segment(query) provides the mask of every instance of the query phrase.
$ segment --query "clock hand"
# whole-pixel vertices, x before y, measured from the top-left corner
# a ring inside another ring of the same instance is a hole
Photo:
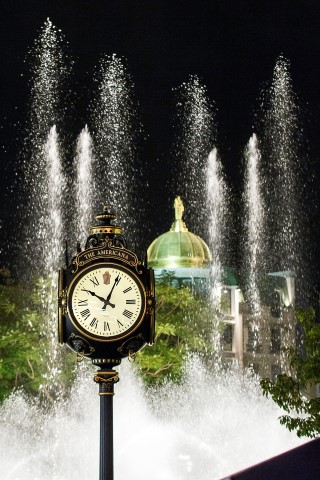
[[[121,278],[120,279],[119,275],[118,275],[115,280],[110,292],[109,293],[102,308],[104,310],[105,310],[107,305],[109,305],[113,308],[114,308],[114,304],[110,303],[110,299],[112,295],[113,291],[115,287],[119,283]]]
[[[108,295],[106,300],[109,301],[113,292],[114,289],[117,284],[118,286],[118,284],[120,281],[119,275],[118,275],[115,280],[110,292]]]
[[[82,291],[85,291],[93,296],[97,297],[100,300],[105,304],[107,300],[104,298],[98,295],[94,292],[86,289],[82,289]],[[115,305],[110,303],[110,307],[111,305],[113,309],[115,307]]]
[[[86,289],[82,289],[82,291],[85,291],[93,296],[95,296],[100,300],[103,302],[107,301],[104,299],[106,298],[101,297],[94,292]]]

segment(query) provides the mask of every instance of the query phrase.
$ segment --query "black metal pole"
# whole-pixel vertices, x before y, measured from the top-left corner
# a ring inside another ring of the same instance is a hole
[[[99,480],[113,480],[114,476],[113,455],[113,406],[114,386],[119,380],[118,372],[114,371],[112,368],[109,370],[103,369],[97,371],[94,377],[95,382],[99,383],[100,409],[100,457]]]

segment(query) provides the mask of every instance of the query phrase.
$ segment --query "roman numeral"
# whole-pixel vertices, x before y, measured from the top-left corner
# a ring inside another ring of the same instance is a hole
[[[92,280],[90,277],[90,281],[95,285],[93,286],[97,286],[99,285],[99,281],[98,281],[97,277],[94,276]]]
[[[104,331],[110,331],[110,328],[109,323],[105,321],[104,324]]]
[[[130,319],[132,316],[133,314],[134,313],[125,309],[123,312],[123,315]]]
[[[88,299],[83,300],[79,299],[78,300],[78,306],[88,306]]]
[[[117,321],[118,325],[122,327],[123,327],[123,325],[118,319]]]
[[[90,312],[89,309],[86,309],[80,312],[81,316],[83,316],[86,321],[89,316],[90,316]]]
[[[98,319],[94,318],[93,319],[90,323],[91,326],[97,328],[98,324]]]
[[[126,304],[136,304],[136,300],[134,299],[128,299],[130,300],[126,300]]]
[[[130,291],[131,289],[132,291],[132,287],[130,287],[126,288],[124,291],[123,289],[123,293],[126,293]]]

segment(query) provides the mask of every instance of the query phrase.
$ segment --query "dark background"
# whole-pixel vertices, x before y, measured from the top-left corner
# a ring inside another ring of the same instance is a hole
[[[15,195],[13,190],[9,197],[4,195],[14,177],[26,113],[26,101],[29,93],[25,57],[47,16],[64,33],[75,62],[75,90],[78,96],[78,111],[72,127],[76,136],[86,122],[87,107],[92,87],[93,70],[102,54],[115,54],[126,58],[135,86],[135,92],[141,106],[141,117],[147,137],[142,155],[150,166],[151,182],[154,181],[154,201],[167,213],[167,198],[165,186],[171,170],[172,121],[174,109],[174,96],[172,90],[188,79],[189,74],[197,74],[207,87],[209,96],[217,106],[218,144],[227,176],[235,191],[241,187],[241,160],[243,149],[254,129],[253,111],[257,106],[257,98],[264,82],[270,81],[277,57],[282,54],[291,61],[291,72],[294,88],[303,106],[305,138],[307,142],[310,171],[317,185],[319,174],[318,154],[320,146],[319,124],[320,112],[320,3],[316,0],[270,0],[266,2],[259,0],[196,0],[192,1],[169,0],[92,0],[88,1],[62,0],[49,1],[21,0],[1,1],[0,13],[1,83],[0,121],[1,133],[0,217],[5,226],[9,216],[15,214]],[[155,223],[153,237],[169,227],[171,220],[166,214]],[[312,222],[317,222],[318,191],[315,191],[315,203],[313,207]]]

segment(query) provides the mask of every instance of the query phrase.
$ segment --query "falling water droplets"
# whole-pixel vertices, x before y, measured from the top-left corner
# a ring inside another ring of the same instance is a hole
[[[23,156],[24,170],[24,181],[22,187],[24,194],[23,225],[27,245],[21,244],[20,265],[19,271],[28,278],[34,277],[42,285],[40,293],[42,304],[42,335],[48,339],[46,350],[48,368],[44,376],[42,391],[47,398],[54,398],[58,389],[57,382],[60,366],[60,350],[57,345],[56,332],[56,303],[57,271],[61,264],[63,255],[65,214],[67,209],[65,203],[67,188],[64,170],[63,149],[58,137],[57,126],[61,124],[66,110],[64,84],[69,72],[63,51],[63,38],[48,18],[43,27],[30,54],[32,79],[31,80],[30,115]]]
[[[43,243],[45,263],[46,268],[43,274],[43,293],[42,297],[44,320],[44,334],[48,340],[47,348],[48,366],[43,388],[49,398],[53,398],[58,392],[58,377],[60,365],[60,357],[61,349],[59,349],[57,340],[56,317],[56,293],[58,278],[58,269],[62,263],[64,239],[65,231],[64,233],[63,201],[66,189],[66,181],[62,169],[61,159],[59,151],[59,144],[55,125],[50,130],[44,150],[47,167],[47,177],[46,181],[47,189],[47,209],[44,222]]]
[[[151,478],[157,480],[188,480],[196,478],[200,480],[217,480],[281,452],[285,445],[286,449],[300,445],[304,442],[280,425],[277,419],[281,412],[278,406],[262,395],[257,379],[248,373],[240,376],[238,370],[207,371],[199,359],[193,357],[186,369],[184,381],[180,384],[169,383],[161,388],[145,392],[141,384],[127,365],[120,365],[121,381],[118,385],[114,403],[115,469],[120,478],[147,480]],[[28,401],[17,392],[8,400],[0,411],[0,459],[6,480],[26,479],[59,480],[91,480],[98,476],[99,426],[99,405],[96,386],[92,380],[92,372],[87,368],[77,379],[68,399],[56,402],[51,412],[40,409],[36,401]],[[138,459],[142,451],[145,455],[143,469]],[[195,390],[195,378],[198,384]],[[239,432],[246,432],[241,437]]]
[[[30,110],[30,133],[34,147],[40,148],[50,128],[54,124],[59,124],[67,107],[66,103],[62,101],[64,91],[66,81],[70,73],[70,69],[66,61],[66,56],[64,46],[65,41],[62,35],[48,18],[44,24],[30,54],[32,79],[31,81]]]
[[[212,301],[217,308],[220,300],[220,291],[222,283],[222,261],[225,257],[224,249],[226,245],[224,241],[226,232],[227,206],[228,189],[224,178],[221,161],[218,156],[217,150],[215,147],[209,154],[207,162],[206,187],[207,199],[207,208],[206,208],[209,245],[213,260],[211,277],[212,281]]]
[[[216,128],[214,116],[214,106],[209,100],[206,88],[201,82],[197,76],[191,76],[188,81],[182,84],[176,91],[177,99],[175,124],[176,134],[174,149],[174,154],[178,171],[175,174],[175,191],[180,193],[186,204],[186,218],[188,225],[202,237],[206,237],[206,179],[207,157],[215,142],[216,134]]]
[[[93,104],[93,123],[95,152],[99,160],[96,165],[94,176],[98,201],[107,201],[117,213],[119,223],[124,226],[128,240],[134,243],[137,241],[137,228],[136,213],[139,195],[136,189],[134,174],[134,160],[136,156],[136,146],[141,127],[137,119],[136,106],[134,102],[133,84],[123,60],[114,55],[111,57],[105,56],[101,60],[98,72],[95,79],[98,85],[96,94]]]
[[[52,128],[53,125],[60,125],[64,110],[62,99],[64,95],[64,83],[69,72],[63,51],[63,38],[48,18],[40,32],[40,33],[30,54],[32,79],[31,81],[30,116],[26,134],[25,147],[23,156],[24,170],[23,185],[19,186],[23,189],[25,208],[23,221],[26,239],[34,239],[37,235],[37,241],[32,241],[28,250],[23,253],[24,266],[35,274],[42,274],[44,268],[48,270],[55,253],[48,252],[46,242],[53,229],[61,229],[60,220],[57,215],[57,210],[63,210],[62,203],[64,191],[58,192],[59,187],[54,183],[62,180],[62,167],[58,166],[57,157],[62,164],[62,147],[57,145],[57,138],[56,127]],[[46,231],[46,222],[50,216],[50,231]],[[61,236],[55,237],[57,242],[61,241]],[[57,180],[53,177],[58,172]],[[53,192],[54,200],[50,197]],[[54,204],[58,197],[58,204]],[[52,165],[48,159],[53,160]],[[56,169],[60,171],[51,171]]]
[[[263,240],[264,224],[264,211],[261,190],[260,168],[261,156],[258,146],[258,140],[254,133],[248,143],[245,153],[245,159],[246,163],[244,195],[245,211],[245,240],[243,260],[244,276],[246,280],[245,284],[246,296],[251,308],[251,313],[255,316],[261,315],[261,302],[259,288],[260,286],[259,281],[265,273],[263,262],[264,250]]]
[[[50,130],[44,150],[46,163],[47,179],[47,209],[44,228],[45,256],[47,274],[51,274],[57,270],[61,263],[64,233],[63,216],[63,201],[66,188],[66,181],[62,169],[61,158],[59,148],[58,138],[55,125]]]
[[[296,271],[300,269],[299,259],[301,248],[301,236],[300,232],[301,218],[300,206],[302,200],[300,196],[301,191],[298,179],[299,164],[301,160],[299,156],[300,148],[299,110],[296,96],[293,90],[290,74],[290,64],[284,57],[280,56],[275,67],[271,86],[266,95],[263,119],[263,131],[261,144],[263,159],[262,165],[263,175],[262,189],[266,210],[266,231],[268,235],[268,250],[267,254],[269,271],[290,270]]]
[[[77,217],[76,221],[77,239],[83,247],[88,235],[88,228],[93,216],[93,206],[96,199],[94,196],[95,190],[93,176],[93,172],[94,162],[92,140],[87,126],[84,127],[78,138],[76,150],[77,150],[75,159],[76,179],[76,211]]]

